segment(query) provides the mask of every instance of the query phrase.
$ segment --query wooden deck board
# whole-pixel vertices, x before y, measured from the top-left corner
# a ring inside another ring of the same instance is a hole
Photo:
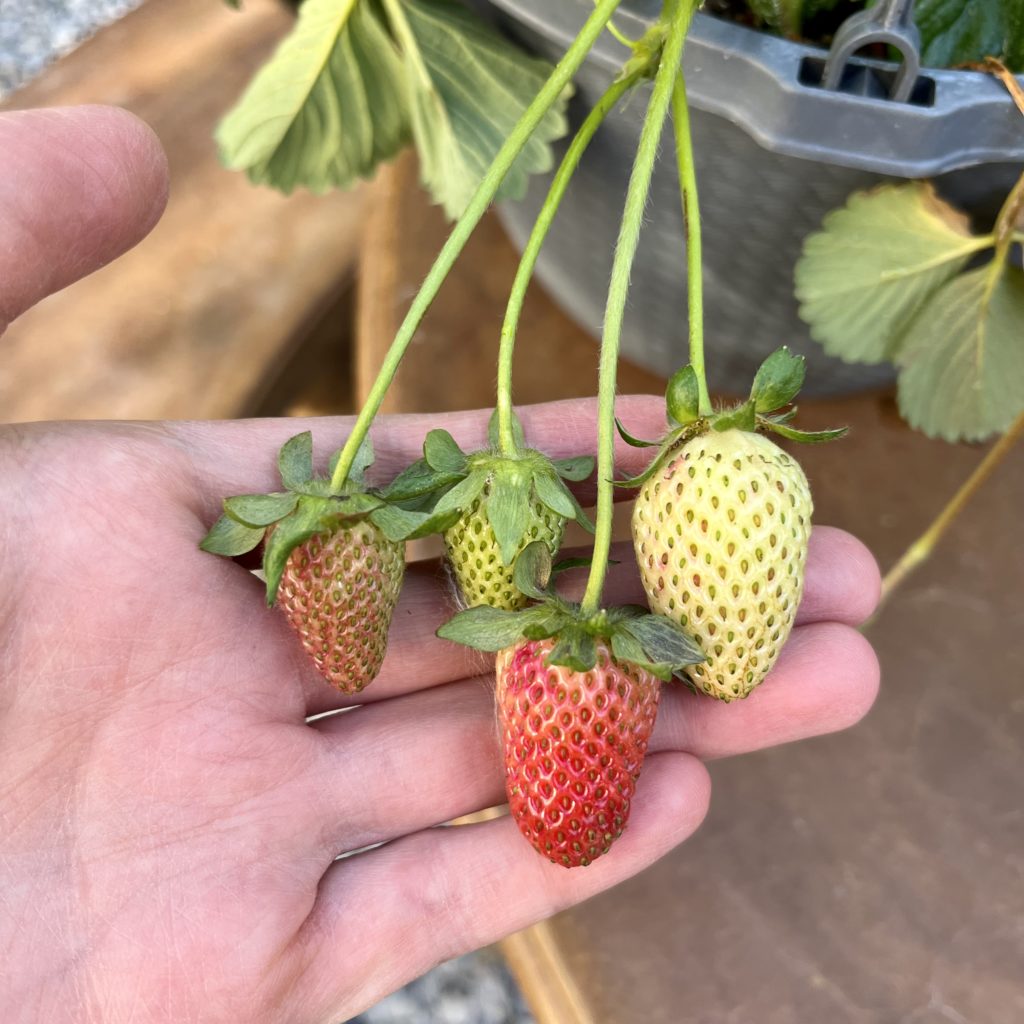
[[[7,421],[58,418],[219,418],[245,414],[258,407],[272,381],[306,333],[350,281],[357,254],[363,206],[363,190],[320,197],[302,193],[287,197],[251,185],[243,175],[225,170],[217,161],[212,129],[290,25],[291,15],[275,0],[248,0],[241,14],[214,0],[151,0],[107,28],[12,97],[0,109],[106,102],[132,110],[155,129],[170,156],[171,198],[163,220],[140,246],[108,267],[40,304],[12,326],[4,339],[0,373],[0,406]]]

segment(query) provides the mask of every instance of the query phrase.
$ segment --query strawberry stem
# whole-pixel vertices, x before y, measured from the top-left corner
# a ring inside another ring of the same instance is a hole
[[[640,67],[624,77],[616,79],[600,98],[577,132],[559,167],[524,250],[508,302],[500,339],[497,399],[500,449],[503,455],[512,457],[517,449],[513,428],[512,379],[515,342],[523,304],[537,261],[554,219],[581,159],[597,130],[621,98],[642,76],[644,69]]]
[[[916,568],[928,560],[936,546],[963,509],[1024,434],[1024,412],[1013,423],[1007,431],[993,446],[926,531],[914,542],[886,574],[883,580],[879,610],[884,606],[893,593]]]
[[[456,260],[521,152],[548,111],[561,95],[587,56],[622,0],[599,0],[596,6],[538,94],[527,108],[501,147],[455,226],[409,309],[384,360],[374,384],[343,448],[330,483],[332,494],[341,492],[358,451],[370,428],[411,340]]]
[[[672,104],[676,155],[682,196],[686,242],[690,363],[696,375],[698,387],[699,413],[703,418],[713,413],[707,384],[704,355],[704,327],[702,261],[702,232],[685,77],[680,68],[673,89]]]
[[[598,493],[595,542],[591,571],[581,608],[581,617],[593,616],[600,606],[611,542],[614,498],[614,464],[616,375],[620,341],[631,273],[660,142],[681,60],[686,34],[699,0],[666,0],[661,19],[668,22],[668,29],[643,126],[628,190],[613,266],[604,322],[599,371],[598,457],[597,464]]]

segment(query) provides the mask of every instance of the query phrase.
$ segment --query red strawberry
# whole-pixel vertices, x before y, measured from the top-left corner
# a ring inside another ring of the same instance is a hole
[[[277,598],[288,620],[324,677],[345,693],[358,693],[376,677],[385,655],[389,625],[400,592],[404,570],[404,546],[388,539],[380,528],[367,519],[341,523],[332,533],[318,533],[292,550],[284,567]]]
[[[545,663],[556,640],[524,641],[500,651],[497,658],[497,702],[503,734],[506,788],[511,811],[524,835],[538,851],[553,862],[569,867],[585,865],[608,851],[627,825],[633,795],[656,718],[661,682],[654,674],[632,663],[615,660],[607,641],[598,637],[596,666],[588,673]]]

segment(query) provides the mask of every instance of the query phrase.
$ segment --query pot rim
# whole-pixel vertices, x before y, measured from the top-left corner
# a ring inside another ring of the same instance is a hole
[[[898,103],[885,98],[826,90],[804,81],[822,66],[827,50],[792,41],[702,13],[696,13],[684,55],[690,101],[695,108],[728,119],[770,152],[905,178],[928,177],[980,164],[1024,161],[1024,125],[1021,114],[1002,83],[984,72],[922,68],[917,102]],[[593,7],[590,0],[488,0],[492,5],[561,49],[567,48]],[[624,48],[605,32],[587,60],[614,73],[625,59]],[[655,21],[623,6],[615,20],[628,37],[638,38]],[[876,71],[893,75],[900,65],[892,62],[855,58],[849,64],[864,76]],[[1016,78],[1024,87],[1024,74]]]

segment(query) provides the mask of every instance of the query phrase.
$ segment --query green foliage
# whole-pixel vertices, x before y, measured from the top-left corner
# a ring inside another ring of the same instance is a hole
[[[380,162],[394,156],[410,139],[407,103],[402,88],[402,59],[374,4],[363,0],[307,0],[300,6],[297,24],[271,59],[258,73],[237,105],[216,130],[223,160],[228,167],[245,171],[254,183],[270,185],[288,194],[299,186],[319,193],[330,188],[351,186],[358,178],[369,176]]]
[[[803,357],[794,356],[785,346],[769,355],[757,372],[751,391],[750,397],[758,414],[769,413],[782,408],[792,402],[802,388],[806,373],[806,365]]]
[[[987,56],[1000,57],[1014,70],[1024,69],[1024,0],[916,0],[915,18],[922,35],[924,63],[929,66],[952,67],[965,62],[978,61]]]
[[[928,185],[918,183],[884,188],[854,196],[844,209],[828,216],[821,232],[808,239],[796,274],[802,314],[828,352],[851,362],[894,361],[899,368],[899,404],[907,422],[929,435],[950,440],[982,440],[1005,429],[1024,408],[1024,347],[1020,342],[1024,321],[1024,273],[1009,263],[1004,245],[987,264],[963,273],[971,255],[996,246],[994,235],[970,236],[964,216],[936,197]],[[788,428],[774,428],[789,437]]]
[[[454,0],[303,0],[295,28],[254,79],[239,102],[218,127],[217,136],[225,165],[246,172],[252,181],[289,192],[302,186],[316,192],[348,187],[397,154],[411,140],[416,141],[425,184],[451,217],[458,217],[509,132],[550,73],[551,65],[525,54]],[[551,168],[550,142],[566,132],[565,97],[549,112],[511,170],[497,198],[521,198],[529,174]]]
[[[808,237],[796,269],[796,292],[801,304],[800,313],[827,352],[851,362],[877,363],[892,359],[907,324],[934,290],[962,270],[971,255],[986,244],[971,236],[966,219],[937,196],[926,182],[906,185],[886,185],[874,191],[854,193],[844,207],[827,215],[822,231]]]
[[[921,33],[923,60],[926,66],[948,68],[994,56],[1003,59],[1012,70],[1024,70],[1024,0],[916,0],[915,19]],[[786,35],[799,36],[814,16],[838,7],[840,0],[748,0],[748,6],[760,21]]]
[[[453,220],[462,212],[481,178],[511,130],[550,74],[549,63],[526,55],[455,0],[401,0],[418,53],[406,53],[405,67],[409,86],[412,127],[419,152],[424,183]],[[549,143],[566,133],[565,97],[544,118],[507,176],[496,198],[521,198],[525,193],[529,174],[549,170],[554,163]]]
[[[1024,274],[1018,268],[1006,267],[994,278],[986,266],[951,281],[936,293],[906,333],[899,358],[901,368],[899,399],[901,411],[910,424],[928,434],[950,440],[981,440],[1006,430],[1024,408]]]

